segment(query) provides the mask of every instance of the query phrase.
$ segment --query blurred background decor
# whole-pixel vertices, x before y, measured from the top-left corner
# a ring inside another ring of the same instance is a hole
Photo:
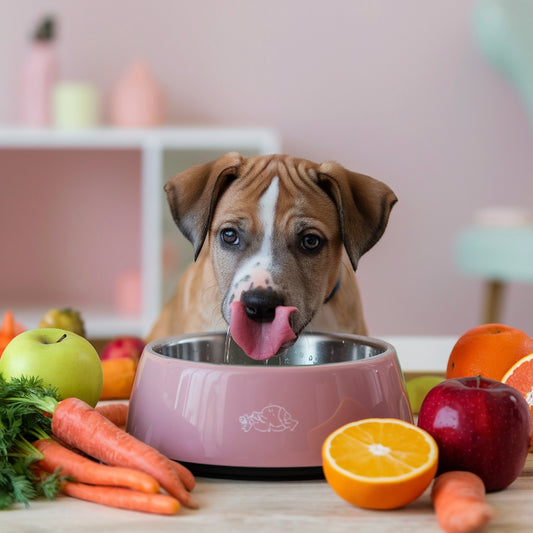
[[[21,78],[19,97],[20,120],[22,124],[29,126],[50,126],[52,122],[51,117],[52,111],[51,106],[53,90],[59,74],[59,69],[55,44],[56,32],[56,24],[53,17],[47,16],[37,23],[35,33],[31,36],[29,49],[25,53],[24,62],[20,70],[20,80]]]
[[[117,81],[112,88],[110,99],[110,122],[113,126],[122,127],[154,127],[161,126],[165,121],[165,94],[146,63],[138,61],[132,64]]]
[[[84,80],[95,86],[108,106],[113,86],[134,59],[143,58],[166,97],[164,125],[265,126],[279,132],[283,151],[317,161],[333,159],[350,168],[387,182],[400,197],[384,237],[372,251],[361,259],[358,274],[369,328],[372,335],[457,335],[478,323],[485,280],[463,275],[454,262],[454,245],[459,232],[471,225],[479,211],[494,204],[529,209],[533,195],[533,160],[531,123],[521,94],[487,59],[475,35],[474,1],[346,0],[319,1],[273,0],[267,3],[247,0],[187,2],[183,0],[155,0],[148,5],[140,0],[78,0],[43,0],[39,3],[0,1],[4,15],[0,21],[0,122],[6,129],[20,124],[16,111],[20,91],[16,81],[27,52],[28,33],[46,13],[53,13],[61,30],[55,43],[62,80]],[[502,319],[532,335],[533,285],[517,281],[508,287]],[[112,165],[113,178],[130,172],[133,161]],[[78,153],[72,172],[89,164],[95,155]],[[13,151],[1,150],[0,180],[11,168],[4,158],[13,156]],[[39,173],[38,159],[25,162],[24,173]],[[126,199],[114,208],[128,215]],[[180,169],[164,168],[169,175]]]
[[[99,93],[91,84],[78,82],[60,82],[55,85],[52,98],[53,126],[66,129],[77,128],[92,128],[100,125],[101,119],[101,106]]]

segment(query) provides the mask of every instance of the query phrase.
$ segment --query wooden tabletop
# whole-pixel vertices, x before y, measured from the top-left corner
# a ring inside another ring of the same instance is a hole
[[[376,532],[420,531],[431,533],[440,531],[433,512],[428,490],[418,500],[399,510],[389,511],[371,511],[358,508],[339,498],[324,480],[285,482],[260,481],[239,481],[198,478],[194,494],[201,508],[194,511],[182,508],[177,515],[168,517],[121,510],[80,501],[63,496],[54,501],[36,501],[28,508],[20,507],[0,512],[0,532],[5,533],[79,533],[192,532],[196,533],[283,532],[297,531],[304,533],[345,532],[349,533],[369,531]],[[486,495],[488,501],[495,509],[497,515],[486,531],[503,532],[520,532],[533,531],[533,454],[530,454],[522,475],[507,489]]]

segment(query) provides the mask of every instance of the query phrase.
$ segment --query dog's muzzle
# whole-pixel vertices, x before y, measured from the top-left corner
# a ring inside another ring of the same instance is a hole
[[[258,288],[242,292],[241,300],[232,302],[230,306],[230,334],[235,341],[244,351],[250,357],[257,360],[262,360],[270,358],[289,346],[296,340],[296,335],[291,326],[290,319],[291,313],[298,311],[295,307],[283,305],[283,298],[271,288]]]
[[[271,322],[274,320],[276,312],[276,307],[284,305],[284,300],[282,296],[271,288],[258,288],[243,292],[241,296],[241,302],[245,308],[246,314],[251,320],[258,322]]]

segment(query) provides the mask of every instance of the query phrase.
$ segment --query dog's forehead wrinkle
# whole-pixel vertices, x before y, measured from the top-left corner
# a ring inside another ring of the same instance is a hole
[[[274,155],[270,157],[254,157],[248,158],[245,164],[240,169],[241,173],[241,177],[249,176],[257,176],[261,175],[265,173],[271,173],[277,166],[277,161]]]

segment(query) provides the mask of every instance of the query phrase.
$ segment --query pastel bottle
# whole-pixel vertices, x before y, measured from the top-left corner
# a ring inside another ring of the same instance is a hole
[[[27,126],[38,127],[43,127],[51,125],[52,107],[52,91],[58,75],[58,67],[55,46],[55,23],[53,18],[47,16],[39,25],[33,37],[31,47],[28,54],[27,59],[22,71],[21,102],[21,123]]]

